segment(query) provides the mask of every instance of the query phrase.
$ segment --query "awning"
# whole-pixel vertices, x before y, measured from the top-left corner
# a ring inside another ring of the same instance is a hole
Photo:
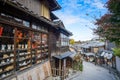
[[[76,54],[77,54],[76,51],[72,51],[72,54],[68,56],[73,59]]]
[[[105,52],[103,52],[102,51],[101,56],[104,56],[105,54]]]
[[[110,59],[114,56],[110,53],[105,52],[104,58]]]
[[[95,53],[85,53],[86,56],[95,56]]]
[[[59,55],[52,56],[58,59],[63,59],[67,57],[68,57],[73,54],[72,52],[68,51],[64,53],[62,53]]]
[[[110,59],[113,57],[113,52],[112,51],[104,50],[100,53],[100,56],[105,58]]]

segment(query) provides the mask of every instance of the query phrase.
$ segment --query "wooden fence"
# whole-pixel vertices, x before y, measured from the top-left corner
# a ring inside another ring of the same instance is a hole
[[[54,68],[52,68],[52,76],[55,77],[59,76],[61,80],[63,80],[67,78],[69,73],[69,70],[66,68],[65,70],[61,70]]]

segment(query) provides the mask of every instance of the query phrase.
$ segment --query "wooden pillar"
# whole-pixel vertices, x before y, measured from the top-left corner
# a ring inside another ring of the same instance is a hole
[[[52,43],[51,45],[52,40],[50,39],[52,39],[51,35],[52,35],[51,31],[48,27],[48,56],[50,61],[51,59],[51,51]]]
[[[17,34],[17,28],[15,28],[14,31],[14,69],[17,69],[16,62],[16,55],[17,57],[16,51],[17,43],[16,45],[17,36],[16,32]]]
[[[30,37],[29,35],[30,43],[30,48],[31,60],[31,65],[33,65],[32,62],[32,41],[31,43],[32,37],[32,33],[33,35],[32,31],[29,31],[29,33]],[[32,30],[32,22],[30,22],[30,27]]]
[[[63,59],[63,80],[65,79],[66,73],[66,59]]]
[[[50,46],[49,43],[50,42],[49,39],[50,34],[47,35],[47,39],[48,51],[48,59],[50,62],[51,58],[51,51],[49,50],[51,50],[49,46]],[[49,33],[50,33],[50,32],[49,31]]]
[[[61,76],[61,59],[59,59],[59,76]]]

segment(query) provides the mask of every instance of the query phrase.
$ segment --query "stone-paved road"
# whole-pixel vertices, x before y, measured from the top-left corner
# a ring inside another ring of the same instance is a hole
[[[79,72],[79,71],[73,75],[69,77],[70,78],[66,80],[116,80],[113,74],[110,74],[108,70],[102,67],[95,65],[91,63],[87,62],[84,61],[83,63],[84,67],[83,72]]]

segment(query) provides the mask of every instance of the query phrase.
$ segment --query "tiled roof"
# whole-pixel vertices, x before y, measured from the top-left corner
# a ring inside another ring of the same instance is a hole
[[[64,53],[62,53],[59,55],[52,56],[58,59],[63,59],[70,56],[72,54],[74,54],[72,52],[68,51]]]
[[[82,44],[83,45],[79,45],[83,48],[84,48],[97,47],[104,46],[106,44],[104,42],[96,41],[90,41],[90,42]]]

